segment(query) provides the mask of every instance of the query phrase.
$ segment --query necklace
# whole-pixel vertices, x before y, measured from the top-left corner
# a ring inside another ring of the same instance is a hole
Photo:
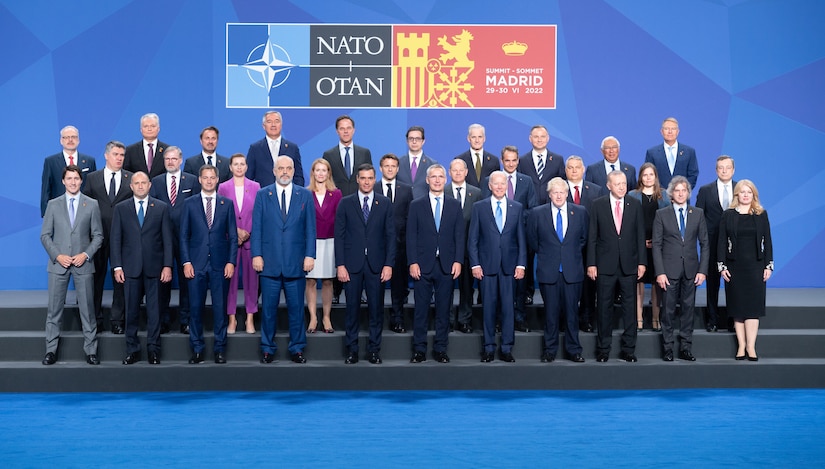
[[[642,193],[646,196],[649,203],[653,201],[654,194],[651,194],[650,195]]]

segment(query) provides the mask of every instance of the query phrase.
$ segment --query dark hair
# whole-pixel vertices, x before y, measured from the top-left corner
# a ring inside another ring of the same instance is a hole
[[[364,163],[360,165],[359,165],[357,169],[357,174],[361,175],[360,174],[360,172],[365,171],[372,171],[375,176],[375,169],[373,165],[369,163]]]
[[[216,177],[217,177],[218,173],[217,169],[214,165],[205,164],[200,167],[198,175],[199,177],[202,176],[205,171],[213,171]]]
[[[397,163],[400,164],[400,160],[399,159],[395,154],[391,153],[387,153],[381,157],[380,162],[379,160],[379,165],[381,165],[385,159],[389,159],[393,160]]]
[[[336,118],[335,125],[336,130],[338,127],[339,122],[343,120],[350,120],[352,124],[353,128],[355,125],[354,121],[350,116],[345,114],[340,116]]]
[[[425,137],[424,128],[420,126],[411,126],[407,131],[405,135],[408,139],[410,131],[419,131],[421,134],[422,141]]]
[[[76,165],[67,165],[63,170],[61,179],[65,179],[66,174],[69,172],[74,172],[78,174],[79,175],[82,181],[82,174],[80,168]]]
[[[219,137],[219,131],[216,127],[212,126],[208,126],[201,131],[200,135],[200,139],[202,139],[205,132],[210,130],[215,132],[216,133],[216,137]]]

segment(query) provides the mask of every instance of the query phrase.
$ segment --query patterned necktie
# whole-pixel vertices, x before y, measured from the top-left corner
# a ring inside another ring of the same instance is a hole
[[[391,200],[389,201],[394,202],[393,198],[392,189],[392,185],[391,183],[387,183],[386,185],[387,189],[386,192],[386,196]]]
[[[508,177],[507,198],[512,200],[514,197],[514,187],[512,183],[512,175],[509,175]]]
[[[350,148],[349,146],[345,146],[344,167],[345,173],[348,179],[349,178],[350,178],[352,174],[350,160],[350,154],[349,152]]]
[[[143,226],[145,216],[144,207],[143,208],[144,201],[139,201],[139,209],[137,213],[138,220],[141,227]]]
[[[172,175],[171,178],[170,196],[169,194],[170,202],[171,206],[175,206],[177,195],[176,175]]]
[[[545,167],[543,154],[539,154],[538,156],[537,171],[538,178],[540,181],[543,177],[543,175]]]
[[[684,240],[685,232],[685,225],[684,208],[679,208],[679,217],[680,233],[683,240]]]
[[[206,197],[206,219],[208,228],[211,229],[212,227],[213,222],[212,207],[212,197]]]
[[[365,223],[368,221],[370,209],[368,201],[370,201],[369,200],[368,196],[364,196],[363,206],[362,207],[362,211]]]
[[[495,213],[495,219],[498,230],[501,233],[503,230],[504,225],[503,214],[501,207],[501,201],[497,201],[497,205]]]
[[[456,190],[456,199],[459,201],[462,208],[462,210],[464,206],[464,202],[461,196],[461,187],[457,187]]]
[[[116,173],[113,172],[110,180],[109,189],[109,193],[108,193],[110,200],[110,202],[114,202],[114,201],[116,197]]]
[[[727,184],[725,184],[724,187],[722,202],[722,206],[723,210],[727,210],[729,208],[730,204],[730,200],[728,188]]]
[[[153,144],[148,142],[147,167],[148,172],[151,172],[154,156]]]
[[[280,206],[282,219],[284,221],[286,221],[287,215],[286,205],[285,190],[281,190],[281,202]]]
[[[621,231],[622,220],[621,201],[617,200],[616,202],[615,209],[615,225],[617,233],[620,233]]]
[[[415,180],[417,172],[418,167],[417,166],[417,157],[413,157],[413,159],[411,167],[411,177],[413,181]]]
[[[211,166],[213,165],[212,161],[212,157],[213,156],[209,155],[207,157],[207,164]]]
[[[481,174],[482,164],[479,152],[475,152],[475,171],[477,178],[478,181],[481,181]]]
[[[71,197],[69,200],[70,203],[69,208],[70,223],[73,228],[75,224],[75,205],[74,207],[75,198]]]
[[[581,205],[581,203],[579,187],[577,185],[575,186],[574,187],[574,203],[577,205]]]
[[[436,230],[438,231],[440,230],[441,210],[441,197],[436,197],[435,221]]]

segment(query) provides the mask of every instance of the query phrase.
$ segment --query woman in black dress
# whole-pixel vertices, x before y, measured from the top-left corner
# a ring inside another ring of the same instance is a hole
[[[759,324],[759,318],[765,315],[766,283],[774,269],[771,235],[768,214],[760,204],[757,189],[751,181],[744,179],[736,184],[730,209],[724,212],[720,224],[717,251],[719,261],[718,269],[726,283],[725,289],[728,314],[733,317],[738,344],[738,348],[735,359],[757,361],[758,357],[755,348]]]
[[[652,315],[651,322],[652,330],[656,332],[661,331],[659,299],[663,296],[661,290],[655,282],[655,271],[653,266],[652,245],[652,230],[656,211],[669,205],[669,200],[660,185],[656,168],[652,163],[645,163],[640,167],[637,188],[627,194],[641,201],[644,222],[648,264],[644,276],[637,282],[637,331],[642,331],[644,323],[643,318],[643,308],[645,284],[651,284],[651,295]]]

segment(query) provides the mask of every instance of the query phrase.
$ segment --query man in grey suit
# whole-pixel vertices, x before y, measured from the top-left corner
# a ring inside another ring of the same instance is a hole
[[[673,361],[674,332],[673,323],[677,302],[681,304],[679,333],[681,340],[679,358],[684,360],[696,361],[691,351],[696,288],[705,281],[709,262],[709,247],[707,226],[703,210],[687,204],[691,189],[690,182],[683,176],[673,176],[667,190],[673,206],[658,209],[653,226],[652,251],[657,284],[665,291],[663,312],[661,319],[664,352],[663,361]],[[697,254],[697,242],[700,248]]]
[[[468,184],[466,179],[469,171],[465,161],[457,157],[450,164],[450,171],[451,183],[445,186],[445,197],[457,199],[462,206],[465,235],[466,241],[472,212],[472,205],[480,199],[481,190],[477,187]],[[469,263],[469,255],[465,249],[464,267],[459,278],[459,302],[456,308],[456,317],[451,319],[454,328],[464,333],[472,333],[473,278]]]
[[[97,202],[89,197],[80,193],[81,182],[81,169],[75,165],[68,165],[63,171],[62,181],[65,186],[65,195],[52,199],[47,206],[41,231],[41,242],[49,256],[48,273],[48,286],[49,298],[45,330],[46,336],[46,354],[42,362],[45,365],[53,365],[56,360],[64,304],[70,277],[74,279],[77,293],[80,317],[84,336],[84,350],[89,364],[96,365],[100,363],[97,357],[97,323],[95,319],[93,302],[95,266],[90,260],[103,243],[103,233],[100,213]]]

